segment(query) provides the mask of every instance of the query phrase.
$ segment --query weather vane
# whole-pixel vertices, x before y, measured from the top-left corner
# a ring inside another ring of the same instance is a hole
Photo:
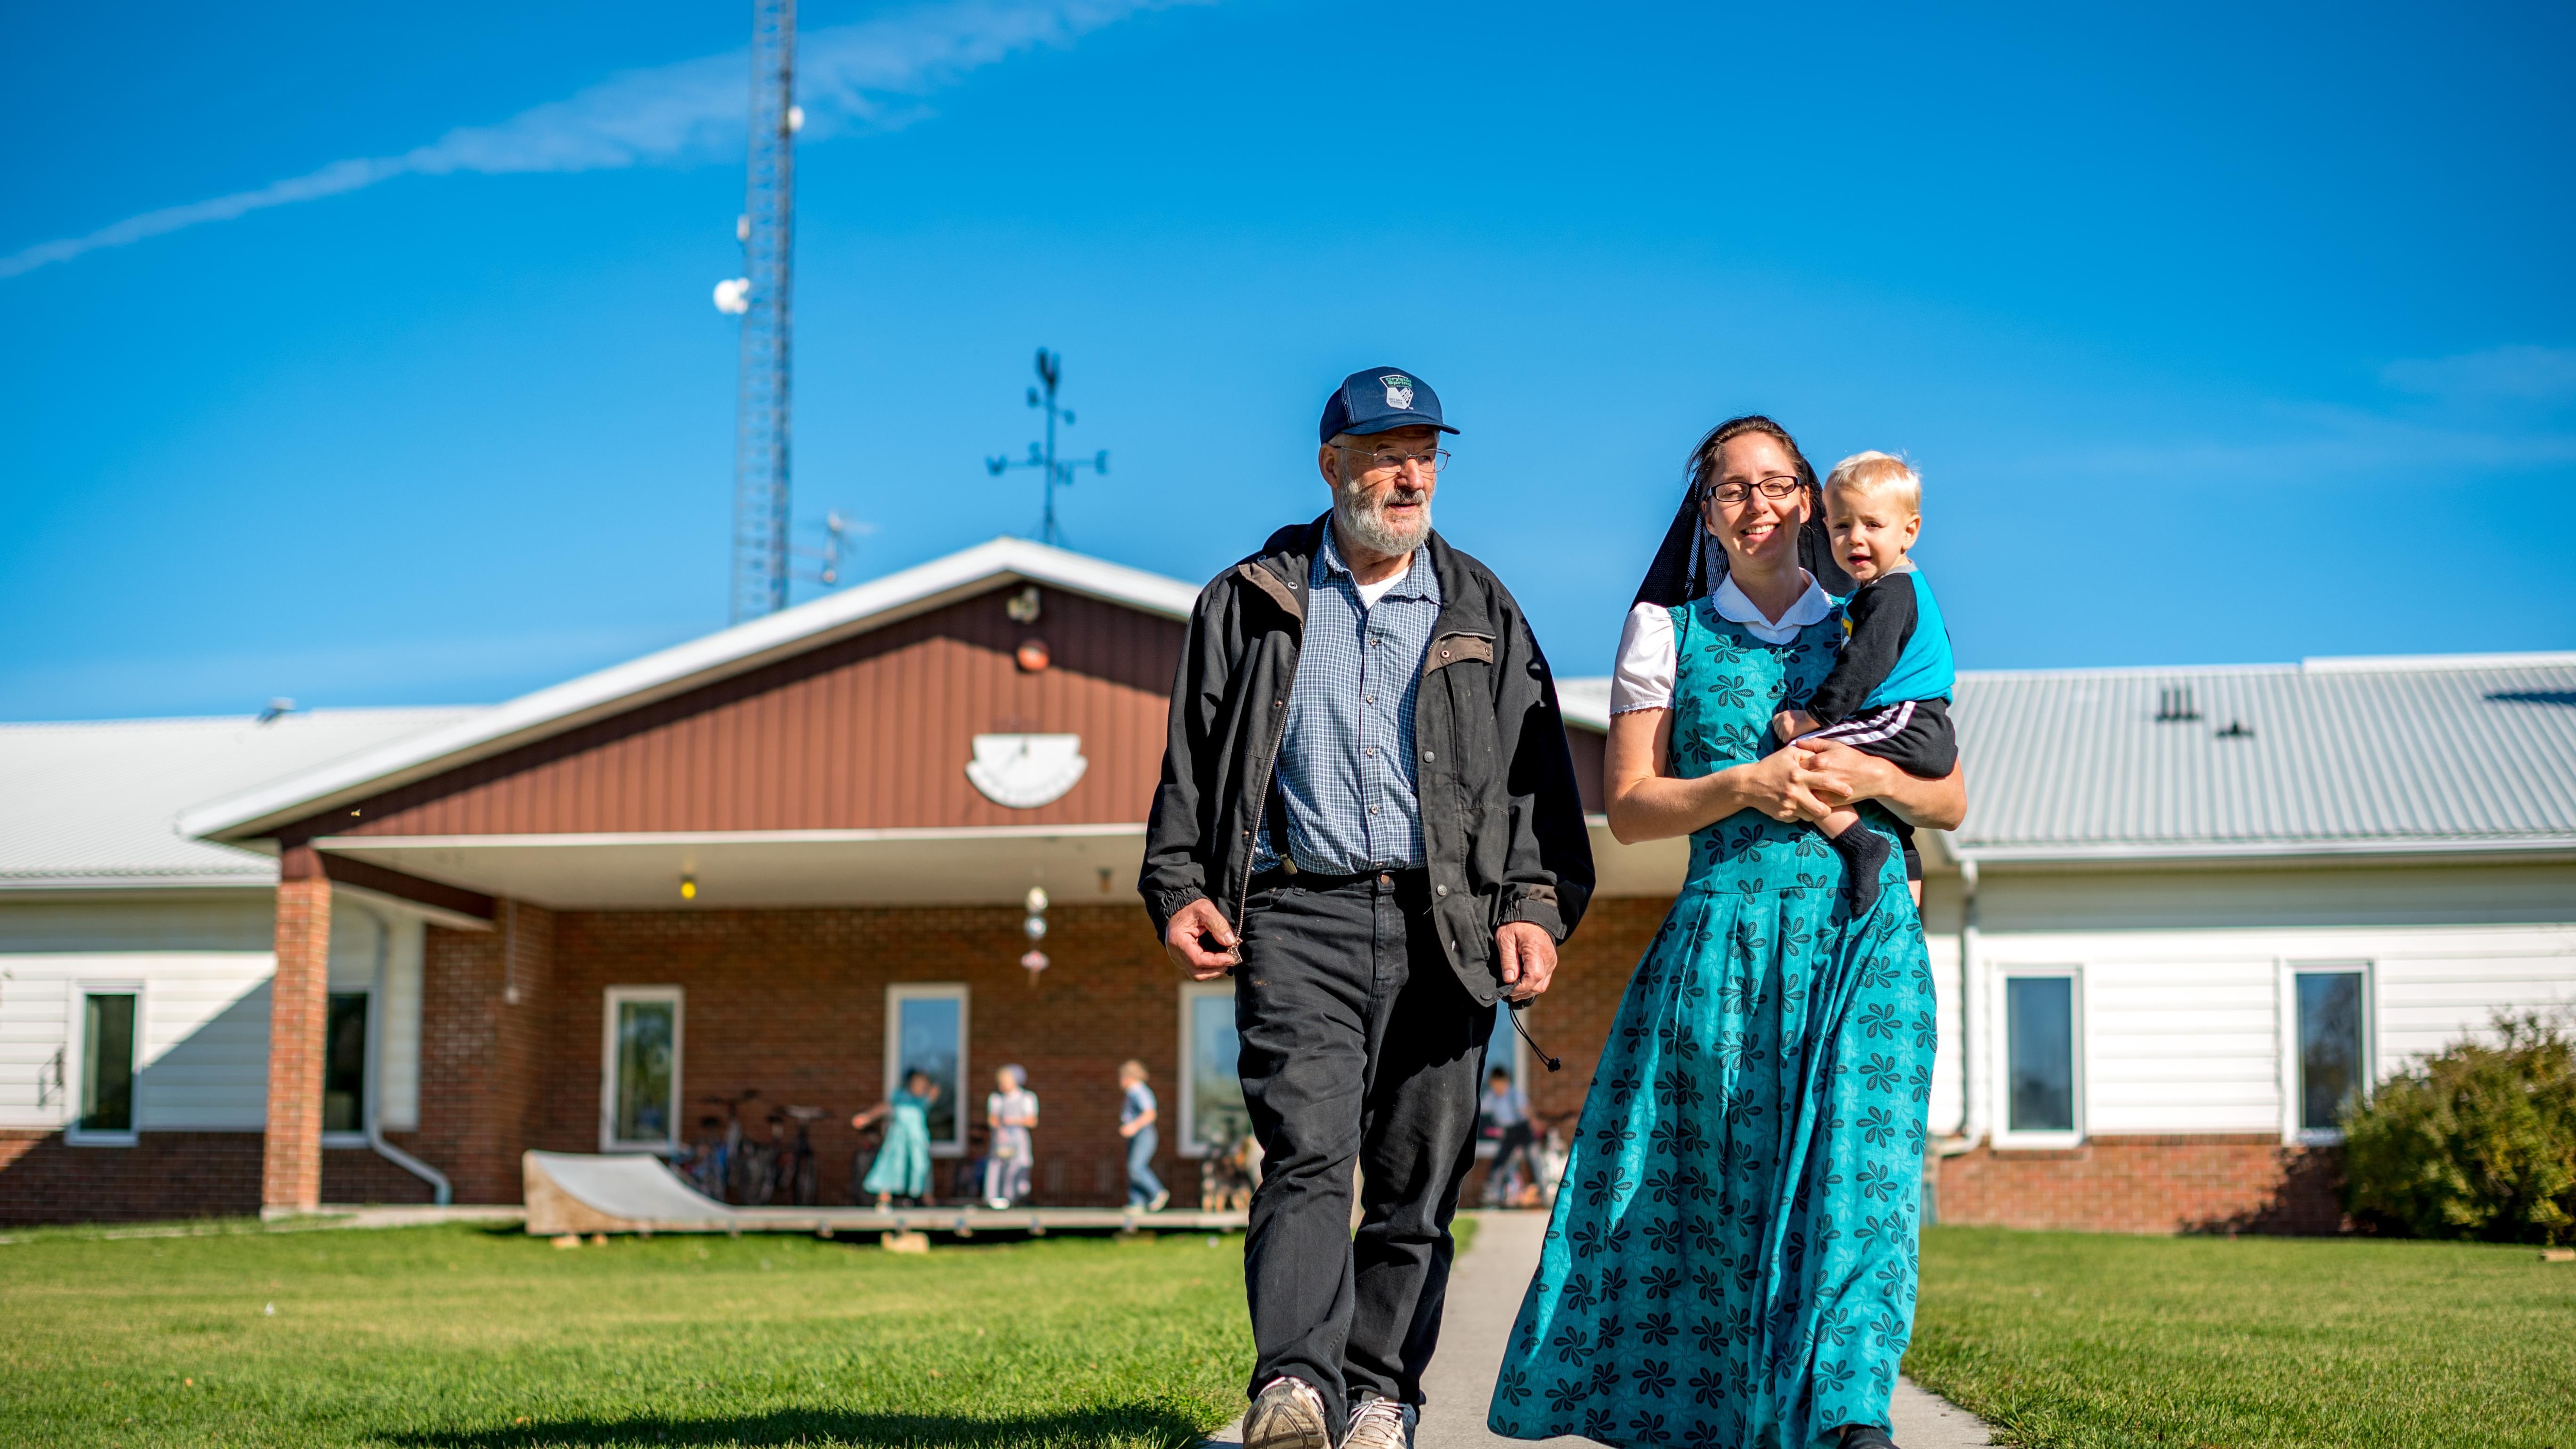
[[[1032,387],[1027,390],[1027,405],[1034,409],[1043,408],[1046,416],[1045,441],[1030,443],[1028,457],[1016,460],[997,455],[985,459],[989,473],[999,478],[1012,468],[1042,469],[1044,484],[1044,507],[1040,541],[1053,546],[1062,542],[1056,511],[1055,492],[1059,486],[1070,486],[1077,471],[1087,468],[1102,476],[1107,472],[1107,453],[1104,448],[1090,458],[1059,460],[1055,446],[1058,421],[1069,428],[1075,421],[1074,413],[1056,402],[1061,373],[1061,356],[1039,348],[1034,366],[1044,388]]]

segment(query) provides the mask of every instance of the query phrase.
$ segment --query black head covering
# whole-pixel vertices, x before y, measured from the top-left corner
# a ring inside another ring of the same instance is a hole
[[[1812,507],[1798,538],[1799,562],[1826,592],[1840,596],[1851,594],[1855,583],[1833,558],[1829,535],[1823,523],[1815,473],[1786,431],[1762,415],[1746,415],[1718,425],[1693,450],[1688,487],[1633,601],[1667,608],[1711,594],[1729,570],[1725,548],[1704,528],[1702,503],[1715,481],[1713,469],[1717,449],[1728,439],[1746,432],[1765,432],[1787,447],[1808,490]]]

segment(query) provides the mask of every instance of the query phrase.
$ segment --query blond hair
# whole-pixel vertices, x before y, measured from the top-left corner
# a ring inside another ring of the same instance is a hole
[[[1918,472],[1901,457],[1873,450],[1854,454],[1837,463],[1824,481],[1823,490],[1829,495],[1838,488],[1885,498],[1902,503],[1910,511],[1919,515],[1921,503],[1921,480]]]

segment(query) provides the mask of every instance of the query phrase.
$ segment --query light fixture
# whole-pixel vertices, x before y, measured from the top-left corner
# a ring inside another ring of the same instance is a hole
[[[679,892],[683,900],[693,900],[697,893],[697,885],[693,875],[684,875],[681,880]]]
[[[1026,914],[1023,925],[1024,933],[1032,946],[1020,959],[1019,964],[1029,972],[1031,984],[1035,984],[1038,974],[1048,968],[1050,962],[1045,953],[1037,948],[1037,944],[1047,933],[1047,922],[1044,914],[1049,902],[1043,887],[1032,886],[1025,897]]]

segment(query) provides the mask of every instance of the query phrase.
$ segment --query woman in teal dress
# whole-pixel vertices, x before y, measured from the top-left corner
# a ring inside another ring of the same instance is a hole
[[[908,1072],[903,1087],[888,1101],[851,1119],[854,1130],[881,1119],[886,1122],[882,1146],[863,1182],[863,1191],[875,1194],[879,1210],[887,1208],[895,1197],[927,1202],[930,1195],[930,1143],[927,1122],[928,1110],[939,1094],[939,1088],[925,1072]]]
[[[1856,920],[1848,913],[1840,859],[1805,822],[1855,800],[1868,827],[1892,832],[1895,815],[1944,829],[1965,813],[1961,780],[1920,781],[1855,750],[1771,749],[1773,712],[1799,704],[1833,664],[1842,610],[1799,558],[1839,582],[1815,534],[1815,478],[1786,433],[1764,419],[1738,419],[1712,432],[1694,455],[1692,490],[1624,637],[1604,776],[1611,827],[1623,841],[1691,836],[1687,881],[1628,986],[1581,1116],[1537,1272],[1525,1298],[1491,1404],[1491,1428],[1519,1439],[1579,1434],[1610,1445],[1802,1449],[1887,1446],[1888,1404],[1914,1311],[1916,1213],[1935,1040],[1934,995],[1921,927],[1893,849],[1876,906]]]

